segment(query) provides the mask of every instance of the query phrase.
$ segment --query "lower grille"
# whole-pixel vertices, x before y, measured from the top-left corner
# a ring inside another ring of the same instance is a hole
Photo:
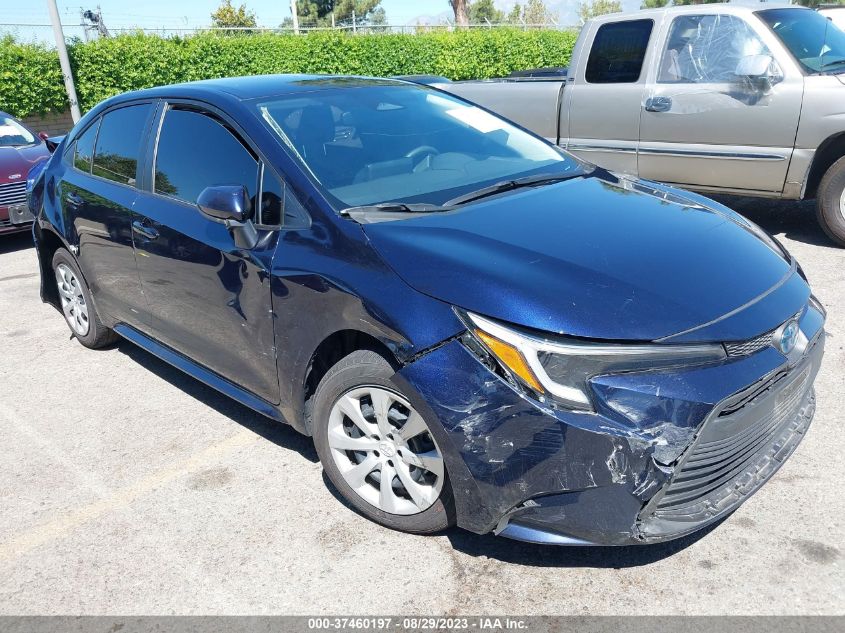
[[[644,540],[659,540],[691,532],[736,508],[748,495],[752,494],[770,478],[797,447],[811,423],[815,407],[815,399],[812,387],[824,351],[824,333],[819,331],[808,346],[804,359],[799,365],[776,373],[763,382],[736,394],[711,413],[700,429],[699,434],[677,467],[669,484],[642,509],[637,524],[640,535]]]
[[[26,184],[25,180],[20,182],[9,183],[0,185],[0,206],[4,207],[26,202]]]
[[[808,366],[780,389],[761,389],[755,398],[747,402],[730,416],[718,416],[702,433],[701,437],[657,505],[657,511],[663,510],[687,508],[712,494],[747,471],[761,449],[767,447],[797,415],[808,390],[811,374]],[[718,426],[734,427],[732,417],[745,417],[758,418],[754,409],[763,408],[767,409],[757,420],[725,438],[718,430]],[[778,388],[783,381],[783,376],[772,379]],[[774,403],[762,402],[774,398]]]

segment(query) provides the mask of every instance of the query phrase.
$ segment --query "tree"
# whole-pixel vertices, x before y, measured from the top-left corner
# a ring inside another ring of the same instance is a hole
[[[673,5],[678,6],[715,3],[723,2],[725,0],[674,0]],[[669,0],[643,0],[641,7],[642,9],[657,8],[661,8],[666,6],[669,4]],[[802,0],[806,2],[814,0]]]
[[[809,7],[816,8],[822,5],[832,4],[841,5],[845,5],[845,0],[835,0],[831,2],[830,0],[795,0],[796,4]]]
[[[522,10],[522,18],[526,24],[533,25],[537,25],[546,24],[553,21],[554,17],[554,13],[548,9],[543,0],[528,0]]]
[[[380,0],[300,0],[297,4],[297,11],[300,23],[304,26],[313,27],[311,26],[323,27],[332,26],[332,18],[335,25],[348,26],[352,24],[354,13],[356,26],[364,26],[378,24],[382,25],[386,23],[386,16]],[[290,20],[286,19],[282,26],[289,25]]]
[[[523,7],[519,3],[515,3],[511,10],[506,17],[506,22],[512,24],[516,24],[521,22],[522,18]]]
[[[450,5],[454,11],[455,21],[457,25],[464,27],[468,26],[469,22],[468,4],[468,0],[449,0]]]
[[[493,0],[474,0],[469,6],[469,21],[473,24],[483,24],[488,22],[494,24],[503,22],[505,17],[503,12],[495,7]]]
[[[236,8],[232,4],[232,0],[222,0],[221,4],[211,15],[212,23],[214,27],[220,28],[257,27],[257,19],[255,13],[247,9],[245,3]]]
[[[590,19],[604,14],[622,12],[622,5],[620,0],[592,0],[589,3],[585,2],[580,3],[578,10],[578,14],[583,23]]]

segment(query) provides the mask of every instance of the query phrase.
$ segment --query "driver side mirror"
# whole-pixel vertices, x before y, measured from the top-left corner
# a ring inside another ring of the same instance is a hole
[[[783,78],[773,58],[770,55],[760,54],[758,55],[749,55],[740,59],[735,69],[735,73],[738,77],[750,80],[760,85],[765,89],[769,89],[773,85],[779,82]]]
[[[197,205],[202,213],[211,218],[224,223],[232,235],[235,244],[239,249],[249,250],[255,247],[258,242],[259,237],[254,225],[251,221],[252,213],[252,206],[245,187],[227,185],[206,187],[197,198]]]
[[[41,131],[37,133],[38,138],[39,138],[43,141],[47,141],[49,137],[49,134],[43,131]]]

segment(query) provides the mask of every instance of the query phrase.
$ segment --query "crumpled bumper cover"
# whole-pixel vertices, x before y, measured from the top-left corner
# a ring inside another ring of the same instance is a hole
[[[443,424],[435,431],[449,469],[459,525],[476,533],[494,532],[527,541],[579,545],[622,545],[663,541],[689,534],[725,516],[762,485],[793,452],[810,423],[815,405],[812,385],[824,351],[823,316],[818,315],[801,321],[813,330],[811,344],[802,358],[791,366],[774,347],[710,366],[669,371],[628,373],[595,378],[596,413],[582,413],[553,408],[524,396],[477,359],[459,340],[452,340],[402,368],[395,378],[409,388],[413,402]]]

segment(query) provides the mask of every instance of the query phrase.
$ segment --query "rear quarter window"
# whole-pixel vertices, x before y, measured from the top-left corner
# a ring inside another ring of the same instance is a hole
[[[639,80],[653,25],[653,20],[632,20],[605,24],[599,27],[593,42],[586,68],[585,78],[588,83],[635,83]]]
[[[76,169],[86,173],[90,173],[94,150],[94,147],[100,123],[100,118],[79,136],[74,145],[73,160],[73,164]]]

